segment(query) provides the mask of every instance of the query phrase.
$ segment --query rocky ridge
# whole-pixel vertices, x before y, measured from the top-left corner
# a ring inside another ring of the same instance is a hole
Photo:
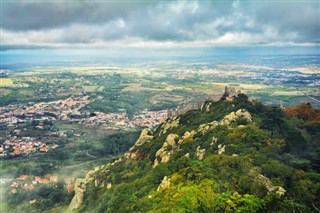
[[[273,159],[269,156],[279,155],[285,145],[285,141],[271,136],[256,123],[262,119],[258,113],[245,109],[243,103],[240,107],[235,104],[239,100],[235,97],[234,102],[220,101],[218,107],[215,102],[206,102],[200,110],[188,113],[171,118],[154,130],[146,129],[142,131],[140,137],[122,158],[88,172],[85,178],[78,180],[75,189],[75,195],[69,207],[70,210],[82,209],[88,185],[94,186],[97,192],[103,194],[107,208],[113,209],[113,205],[131,212],[146,212],[161,204],[165,206],[174,203],[175,207],[183,205],[205,205],[216,202],[216,196],[220,196],[219,199],[226,199],[224,205],[216,210],[214,206],[208,207],[212,211],[225,211],[229,208],[228,212],[233,212],[242,205],[250,205],[261,201],[258,196],[269,196],[271,200],[275,193],[280,199],[286,199],[290,190],[290,185],[286,185],[284,177],[292,176],[293,172],[279,162],[277,158]],[[279,177],[274,172],[268,170],[270,166],[263,162],[271,158],[270,162],[281,168],[286,169],[286,173]],[[266,204],[249,208],[259,208],[263,209]],[[215,116],[214,111],[218,109],[220,114]],[[114,198],[120,198],[115,202],[111,203]],[[186,197],[192,200],[179,200]],[[161,207],[161,211],[169,210]],[[123,205],[128,202],[131,206]],[[268,155],[263,153],[268,151]]]
[[[195,130],[187,131],[181,136],[174,134],[169,134],[160,149],[156,152],[155,156],[156,158],[153,164],[153,168],[157,167],[161,163],[165,163],[169,162],[170,158],[174,153],[179,151],[180,149],[179,145],[190,142],[192,142],[194,136],[199,132],[203,134],[207,131],[214,128],[219,125],[224,125],[228,126],[238,119],[243,118],[252,123],[252,117],[249,112],[243,109],[240,109],[235,112],[232,112],[219,121],[213,121],[209,123],[200,125],[197,131]],[[68,209],[73,210],[79,208],[82,203],[84,194],[86,190],[86,185],[92,181],[96,187],[104,187],[108,189],[112,188],[112,182],[101,182],[96,178],[98,174],[104,173],[108,177],[109,168],[115,164],[121,162],[123,158],[119,158],[112,163],[107,164],[103,166],[97,167],[93,170],[87,172],[84,179],[77,179],[75,186],[75,195],[70,204]],[[155,138],[151,129],[144,129],[136,142],[124,155],[124,159],[129,160],[136,160],[141,158],[142,152],[139,148],[145,144],[151,142]],[[169,130],[179,126],[179,117],[176,117],[169,119],[160,126],[160,131],[159,135],[165,134]],[[201,149],[199,145],[194,152],[199,160],[203,160],[207,149]],[[170,186],[170,179],[164,177],[163,183],[159,185],[158,191]],[[217,152],[220,154],[224,153],[225,149],[225,145],[219,144]],[[210,101],[208,105],[203,105],[202,108],[205,108],[207,112],[211,110],[212,104]],[[212,143],[214,144],[218,142],[218,138],[212,137]],[[186,158],[190,157],[190,153],[186,153]]]

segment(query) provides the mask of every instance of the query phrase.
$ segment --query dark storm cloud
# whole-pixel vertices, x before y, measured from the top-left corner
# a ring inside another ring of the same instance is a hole
[[[174,46],[184,46],[233,45],[268,44],[318,44],[320,36],[319,12],[320,8],[319,2],[272,2],[208,1],[142,2],[80,2],[64,2],[60,1],[48,3],[22,1],[18,3],[4,2],[2,17],[3,41],[4,45],[9,47],[26,46],[37,46],[66,47],[77,45],[99,46],[104,45],[160,46],[164,44]]]
[[[12,2],[8,1],[3,3],[3,16],[2,27],[11,30],[35,30],[60,27],[69,25],[73,23],[93,23],[98,24],[120,17],[125,18],[128,14],[148,5],[148,4],[140,2],[133,3],[119,2],[86,2],[80,1],[66,2],[56,1],[36,2],[30,1]]]

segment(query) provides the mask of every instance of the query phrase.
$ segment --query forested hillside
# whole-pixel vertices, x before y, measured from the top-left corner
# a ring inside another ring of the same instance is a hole
[[[232,100],[223,98],[216,102],[206,101],[201,108],[169,119],[155,130],[145,129],[133,147],[120,158],[109,164],[95,168],[87,173],[85,178],[77,180],[75,188],[75,195],[68,209],[75,212],[319,212],[320,182],[320,123],[313,119],[302,119],[294,113],[289,114],[278,108],[264,105],[258,102],[250,102],[245,94],[241,94]]]

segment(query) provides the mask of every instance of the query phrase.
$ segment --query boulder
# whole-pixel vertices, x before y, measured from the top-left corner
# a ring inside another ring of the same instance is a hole
[[[159,164],[158,159],[155,159],[154,163],[153,168],[157,167]]]
[[[163,190],[169,188],[170,186],[170,178],[167,178],[167,176],[165,176],[160,184],[157,189],[157,191]]]
[[[190,153],[188,153],[184,155],[185,158],[190,159]]]
[[[186,131],[182,137],[182,139],[192,138],[193,137],[189,131]]]
[[[276,193],[280,195],[280,196],[284,196],[286,192],[286,191],[283,187],[279,186],[277,187],[279,188],[275,189]]]
[[[168,145],[169,145],[173,148],[177,147],[176,146],[176,142],[175,139],[179,137],[179,135],[175,134],[169,134],[167,137],[166,141]]]
[[[178,148],[176,144],[176,139],[179,138],[179,135],[175,134],[169,134],[167,137],[166,141],[164,142],[162,147],[156,152],[155,157],[159,159],[160,161],[160,162],[165,163],[169,161],[171,156],[177,149]],[[158,166],[159,162],[157,160],[157,163],[155,160],[153,167],[154,167]]]
[[[235,114],[239,117],[239,115],[240,117],[242,113],[242,109],[238,109],[240,110],[237,110]]]
[[[112,184],[110,183],[108,183],[106,187],[107,189],[111,189],[112,188]]]
[[[163,156],[161,157],[161,161],[162,163],[166,163],[170,160],[171,154],[171,152],[165,152]]]
[[[200,146],[198,146],[196,150],[196,156],[197,156],[199,160],[203,160],[204,158],[205,153],[206,149],[200,149]]]
[[[140,136],[133,146],[129,149],[129,151],[133,151],[136,147],[143,145],[143,144],[148,142],[152,140],[153,138],[152,132],[151,130],[147,128],[148,129],[143,129],[140,135]]]

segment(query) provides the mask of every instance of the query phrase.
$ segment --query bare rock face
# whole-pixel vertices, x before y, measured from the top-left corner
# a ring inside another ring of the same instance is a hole
[[[259,173],[259,171],[258,171],[253,168],[249,171],[249,175],[254,178],[254,181],[256,181],[264,185],[268,191],[269,192],[275,192],[281,196],[285,195],[286,191],[283,187],[279,186],[274,186],[270,179]]]
[[[157,189],[157,191],[163,190],[169,188],[170,186],[170,178],[167,178],[167,176],[165,176],[160,184]]]
[[[143,145],[143,144],[148,142],[152,140],[153,138],[152,132],[151,130],[147,128],[148,129],[143,129],[140,135],[140,136],[134,145],[135,146],[132,146],[129,150],[129,151],[133,151],[136,147]]]
[[[174,117],[165,122],[161,125],[161,130],[159,134],[159,135],[164,134],[169,130],[173,128],[178,126],[179,124],[179,119],[178,117]]]
[[[88,183],[94,183],[95,187],[103,187],[105,186],[105,182],[101,182],[100,180],[96,178],[96,174],[102,172],[106,173],[105,174],[109,172],[109,167],[118,163],[122,161],[122,157],[113,162],[102,166],[95,167],[95,169],[93,170],[87,171],[84,179],[78,179],[75,181],[75,185],[74,190],[75,190],[75,194],[70,204],[69,205],[68,210],[72,211],[80,207],[83,201],[84,195],[86,191],[86,187]],[[107,183],[106,187],[109,189],[112,187],[111,183]]]
[[[206,149],[200,149],[200,146],[198,146],[196,150],[196,156],[197,156],[199,160],[203,160],[204,158],[205,153]]]
[[[84,193],[86,190],[86,184],[85,179],[77,179],[75,183],[75,188],[74,186],[75,194],[68,208],[68,209],[72,211],[73,210],[79,208],[83,201]]]
[[[154,167],[158,166],[159,162],[158,159],[160,159],[162,163],[165,163],[169,161],[171,156],[177,149],[176,139],[180,137],[176,134],[169,134],[167,137],[167,138],[163,145],[156,153],[156,158],[157,158],[154,163]]]

